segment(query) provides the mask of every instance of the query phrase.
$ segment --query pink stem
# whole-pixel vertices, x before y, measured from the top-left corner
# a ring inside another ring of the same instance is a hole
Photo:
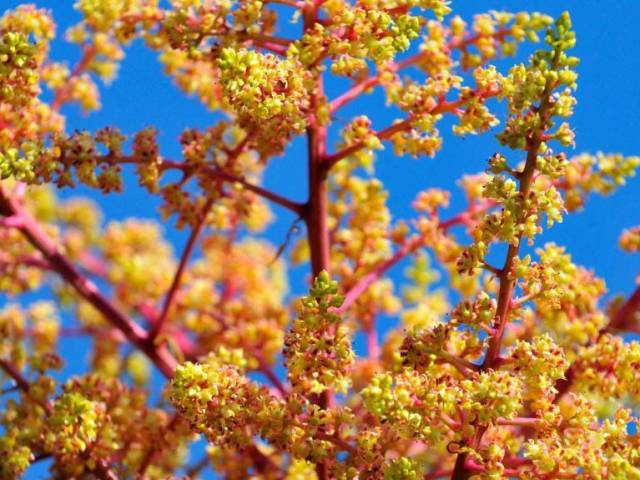
[[[179,287],[188,262],[196,243],[198,237],[203,227],[209,210],[214,200],[209,199],[204,206],[195,226],[192,229],[186,245],[181,256],[180,262],[167,295],[160,315],[153,325],[149,334],[150,338],[156,338],[161,332],[166,321]]]
[[[369,273],[360,278],[356,284],[346,293],[344,301],[342,305],[334,310],[336,314],[343,314],[357,299],[361,295],[366,291],[371,284],[380,279],[383,275],[406,257],[419,249],[424,243],[424,235],[419,235],[406,243],[388,259],[372,269]],[[471,221],[473,213],[479,210],[485,210],[491,206],[492,202],[484,202],[474,207],[473,211],[463,212],[439,224],[441,230],[446,231],[455,225],[462,224],[466,224]]]
[[[19,229],[33,247],[37,249],[50,264],[53,269],[82,297],[101,313],[112,325],[118,329],[138,348],[145,353],[166,377],[172,376],[176,366],[176,360],[164,346],[156,346],[150,341],[146,331],[116,307],[100,293],[96,285],[80,273],[66,257],[59,252],[56,244],[40,226],[30,213],[9,196],[0,188],[0,212],[7,216],[14,216],[21,219]]]
[[[339,160],[354,154],[367,146],[363,141],[344,148],[341,150],[330,155],[325,156],[323,160],[324,168],[328,170],[332,168]],[[408,118],[376,132],[375,135],[381,140],[386,140],[400,132],[411,130],[412,126],[412,119]],[[468,101],[465,97],[454,101],[441,100],[428,114],[433,115],[449,112],[455,112]],[[490,91],[478,92],[476,95],[482,98],[487,98],[495,96],[499,94],[500,90],[488,90]]]

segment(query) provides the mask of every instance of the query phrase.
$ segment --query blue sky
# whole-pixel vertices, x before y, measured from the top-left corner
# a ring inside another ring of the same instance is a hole
[[[576,112],[571,122],[576,132],[576,152],[618,152],[628,155],[640,154],[640,93],[637,77],[640,72],[640,56],[637,51],[637,25],[640,18],[640,2],[633,0],[615,0],[604,2],[594,0],[464,1],[453,1],[454,10],[467,20],[477,13],[493,9],[539,11],[555,16],[565,9],[571,13],[578,41],[575,53],[580,59]],[[126,133],[132,133],[151,124],[161,131],[161,152],[170,159],[179,157],[178,135],[184,128],[209,126],[216,118],[193,99],[185,99],[169,78],[165,77],[154,53],[137,43],[128,49],[117,80],[110,86],[102,89],[102,110],[87,117],[82,115],[75,106],[66,108],[69,129],[95,129],[108,125],[116,125]],[[565,217],[564,223],[545,233],[543,239],[567,246],[577,263],[593,268],[607,283],[612,293],[629,293],[634,287],[634,278],[640,274],[640,256],[631,256],[620,251],[617,245],[618,236],[625,227],[640,224],[640,178],[636,178],[611,197],[591,197],[585,211]],[[498,147],[493,135],[460,138],[451,134],[443,126],[444,148],[435,159],[396,158],[389,149],[380,154],[376,166],[377,173],[390,190],[390,206],[397,219],[412,216],[410,204],[418,191],[428,187],[443,187],[454,191],[452,212],[462,205],[462,198],[455,186],[455,181],[463,174],[484,169],[487,159]],[[303,139],[297,139],[285,156],[272,160],[264,180],[268,187],[300,200],[306,196],[305,145]],[[157,202],[131,183],[124,194],[105,196],[87,193],[100,204],[108,219],[119,219],[130,216],[155,218]],[[37,0],[36,5],[51,9],[60,28],[52,53],[54,59],[68,59],[72,64],[78,56],[77,47],[64,43],[61,33],[80,17],[72,8],[73,2],[62,0]],[[385,127],[394,117],[382,108],[383,98],[379,92],[354,102],[339,115],[346,120],[353,114],[370,113],[375,127]],[[276,243],[280,243],[292,219],[286,212],[276,209],[282,216],[266,234]],[[167,234],[179,252],[184,243],[185,233],[174,231],[167,222]],[[294,293],[304,292],[304,271],[298,269],[292,277]],[[341,92],[339,85],[330,84],[328,94],[331,99]],[[10,8],[22,2],[4,0],[1,6]],[[294,34],[297,26],[288,26],[286,34]],[[41,478],[35,469],[28,478]],[[504,69],[512,60],[497,63]],[[392,276],[399,278],[402,269],[397,269]],[[81,347],[68,346],[70,353]],[[64,192],[64,197],[77,192]]]

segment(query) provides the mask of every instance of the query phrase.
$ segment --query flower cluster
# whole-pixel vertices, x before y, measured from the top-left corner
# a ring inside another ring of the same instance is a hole
[[[640,401],[640,343],[626,339],[624,332],[638,332],[640,289],[605,303],[606,283],[587,267],[575,264],[568,249],[551,242],[533,247],[541,233],[584,206],[591,194],[608,195],[635,175],[640,159],[619,154],[565,154],[578,140],[568,122],[576,103],[578,59],[569,54],[576,40],[568,14],[488,12],[463,20],[445,0],[240,0],[76,0],[81,19],[64,36],[80,50],[76,65],[53,59],[50,50],[56,27],[50,13],[26,5],[5,12],[0,20],[0,294],[9,300],[0,310],[0,480],[22,477],[33,463],[48,458],[51,478],[196,478],[205,467],[228,479],[469,479],[640,478],[640,437],[633,412]],[[185,128],[177,138],[174,158],[165,157],[161,124],[126,133],[114,126],[67,131],[65,113],[76,102],[86,114],[100,107],[100,84],[112,82],[131,42],[151,48],[179,89],[217,112],[208,126]],[[383,182],[377,154],[389,146],[397,155],[436,156],[444,144],[443,124],[457,135],[483,135],[502,124],[484,173],[464,175],[459,182],[462,200],[441,186],[422,185],[414,200],[412,217],[397,220],[392,213],[393,191]],[[57,199],[53,189],[89,188],[106,195],[124,194],[132,179],[159,207],[159,217],[172,226],[146,219],[107,219],[93,202],[83,198]],[[308,197],[298,202],[262,183],[263,175],[278,155],[296,150],[298,137],[306,136]],[[393,119],[384,126],[361,97],[379,88]],[[64,354],[71,337],[84,336],[91,346],[86,367]],[[308,294],[297,299],[299,270],[287,269],[287,256],[295,266],[310,264]],[[620,238],[620,247],[631,253],[640,250],[640,229],[631,226]],[[537,44],[528,59],[508,60],[526,43]],[[266,230],[280,211],[287,211],[289,224]],[[388,274],[394,268],[404,269],[405,279],[396,287]],[[208,443],[203,458],[190,458],[196,441]],[[171,226],[184,231],[184,238],[172,243]]]
[[[259,136],[256,140],[260,152],[265,155],[280,153],[284,142],[288,141],[291,135],[300,133],[304,130],[309,106],[309,92],[311,88],[308,75],[295,60],[288,59],[282,60],[271,54],[262,54],[249,50],[228,48],[223,50],[218,61],[222,91],[229,108],[238,115],[238,123],[241,128],[256,132]]]
[[[599,334],[599,330],[604,327],[607,320],[599,305],[599,301],[606,291],[605,283],[588,270],[572,263],[570,256],[565,253],[565,249],[553,244],[548,244],[537,252],[540,257],[539,262],[532,262],[529,256],[514,262],[514,276],[521,279],[522,299],[530,299],[540,325],[554,334],[555,338],[565,346],[582,345]]]
[[[581,154],[571,159],[564,174],[558,183],[560,187],[566,190],[566,197],[565,204],[567,209],[571,211],[581,208],[590,193],[596,193],[606,195],[611,193],[617,188],[625,184],[626,178],[634,176],[636,170],[640,165],[640,158],[635,156],[625,157],[619,154],[607,154],[599,153],[594,155],[588,154]]]
[[[239,371],[237,367],[223,364],[217,358],[213,357],[204,362],[196,364],[188,362],[178,367],[176,374],[171,386],[171,401],[194,429],[205,434],[208,439],[218,445],[243,447],[252,443],[252,436],[256,431],[249,430],[249,426],[255,428],[259,423],[254,416],[267,409],[271,398],[266,390],[251,381]]]
[[[640,252],[640,227],[634,227],[624,231],[620,237],[619,241],[620,247],[624,250],[628,252]]]
[[[294,321],[291,329],[285,337],[284,353],[289,379],[296,390],[302,393],[317,394],[330,388],[345,393],[349,387],[349,371],[354,359],[354,355],[351,345],[350,333],[346,325],[341,324],[339,316],[329,310],[340,307],[344,298],[338,294],[337,282],[330,280],[326,270],[318,276],[308,295],[300,300],[299,311],[299,318]]]
[[[282,350],[285,334],[284,329],[288,322],[288,313],[283,303],[287,287],[283,263],[273,260],[276,256],[276,249],[266,242],[253,240],[236,243],[231,242],[235,229],[228,236],[218,235],[205,238],[202,245],[204,256],[189,270],[182,292],[168,318],[170,324],[183,325],[195,335],[203,351],[221,345],[242,350],[247,360],[249,369],[261,369],[274,363],[277,355]]]

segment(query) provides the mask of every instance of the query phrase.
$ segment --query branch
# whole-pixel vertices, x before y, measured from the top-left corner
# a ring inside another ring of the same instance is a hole
[[[330,170],[338,161],[353,154],[366,147],[365,142],[360,142],[344,148],[341,150],[330,155],[325,156],[323,160],[325,170]],[[385,140],[400,132],[409,130],[412,128],[411,123],[411,119],[407,118],[381,130],[374,133],[380,140]]]
[[[424,245],[425,238],[425,234],[421,234],[407,242],[388,259],[372,269],[369,273],[360,278],[357,282],[346,294],[342,306],[333,310],[337,314],[343,314],[357,299],[361,295],[368,289],[371,284],[383,277],[383,275],[406,257],[414,253]],[[452,227],[459,224],[468,224],[471,220],[473,214],[479,211],[484,211],[494,204],[488,201],[474,206],[468,211],[463,212],[439,224],[438,228],[445,232]]]
[[[607,328],[612,330],[630,328],[635,314],[640,308],[640,285],[636,289],[623,305],[617,310],[613,318],[611,319]]]
[[[270,4],[280,4],[289,6],[300,9],[304,7],[304,2],[300,1],[290,0],[266,0],[265,3]]]
[[[499,358],[504,331],[508,322],[513,300],[513,293],[517,279],[511,277],[512,266],[519,252],[522,234],[518,234],[515,243],[509,244],[504,264],[498,276],[500,282],[494,329],[494,334],[489,337],[489,345],[481,369],[486,370],[494,367]],[[551,101],[551,94],[554,87],[553,82],[548,81],[542,94],[538,108],[532,107],[540,119],[540,128],[531,132],[526,141],[527,150],[525,165],[518,177],[519,183],[519,192],[522,198],[526,198],[530,190],[536,168],[538,152],[542,143],[542,138],[549,124]],[[451,480],[465,480],[469,479],[471,469],[467,462],[467,452],[458,454]],[[484,433],[484,429],[475,427],[474,445],[478,446]],[[557,65],[557,52],[552,62],[552,69]]]
[[[630,328],[629,321],[632,320],[634,313],[640,309],[640,285],[632,294],[609,321],[608,325],[602,328],[599,333],[600,335],[610,330],[621,330]],[[563,379],[558,380],[555,385],[557,391],[554,402],[558,402],[562,397],[571,387],[575,379],[576,362],[574,361],[566,371]]]
[[[357,449],[346,441],[338,436],[337,433],[333,435],[328,435],[320,431],[318,431],[315,436],[318,439],[327,441],[333,444],[342,450],[347,452],[352,455],[356,455]]]
[[[353,154],[366,147],[365,142],[360,142],[344,148],[339,151],[324,157],[323,162],[325,169],[329,170],[340,160]],[[374,133],[380,140],[387,140],[397,133],[413,129],[412,122],[413,118],[409,117],[392,125]],[[426,115],[436,115],[449,112],[454,112],[470,100],[464,97],[454,101],[440,100]],[[500,93],[500,90],[486,90],[488,91],[476,92],[476,95],[482,98],[488,98],[496,96]]]
[[[506,419],[501,417],[496,420],[497,425],[535,428],[541,424],[541,419],[534,417],[517,417],[510,419]]]
[[[0,252],[0,271],[6,268],[13,266],[17,267],[21,266],[38,268],[38,269],[46,271],[52,269],[49,263],[39,255],[25,255],[15,258],[11,258],[10,256]]]
[[[437,353],[437,358],[449,364],[454,367],[461,373],[466,376],[469,376],[470,372],[476,372],[480,370],[479,366],[467,360],[458,357],[445,351],[441,351]]]
[[[196,224],[192,229],[186,245],[181,256],[180,261],[169,290],[165,298],[162,310],[160,315],[152,326],[149,337],[154,340],[161,332],[166,321],[182,279],[184,271],[191,255],[197,239],[204,225],[208,213],[214,200],[209,199],[203,207]]]
[[[210,168],[205,168],[205,172],[214,178],[218,178],[228,182],[241,184],[244,188],[293,212],[299,216],[304,215],[304,205],[284,197],[276,193],[257,185],[251,184],[242,178],[215,168],[208,167]]]
[[[198,478],[199,474],[206,468],[211,464],[210,459],[207,453],[205,456],[192,466],[186,470],[185,475],[186,479],[193,479]]]
[[[329,215],[328,210],[327,176],[328,170],[324,168],[323,164],[326,153],[327,128],[312,115],[306,130],[307,141],[308,187],[309,196],[303,216],[306,223],[311,262],[312,276],[316,277],[323,271],[329,272],[331,266],[330,257],[330,238],[328,224]],[[312,30],[318,20],[321,0],[305,2],[303,12],[303,28],[305,32]],[[324,97],[323,79],[322,74],[319,70],[314,68],[314,85],[310,97],[310,111],[317,111],[319,103]],[[323,409],[331,408],[333,401],[333,393],[329,390],[314,396],[313,402]],[[329,480],[330,476],[329,463],[326,459],[316,462],[316,473],[319,480]]]
[[[351,101],[355,99],[364,92],[380,83],[381,79],[381,74],[377,74],[377,75],[369,77],[358,83],[348,90],[330,102],[329,107],[331,115],[332,114]]]
[[[40,400],[32,396],[30,383],[26,380],[17,368],[10,362],[0,358],[0,368],[5,371],[7,375],[11,377],[15,381],[17,388],[24,392],[25,395],[38,404],[48,413],[51,411],[51,406],[49,402],[45,400]]]
[[[146,473],[148,469],[158,453],[158,449],[161,445],[160,444],[161,442],[159,438],[153,443],[151,444],[144,457],[139,467],[138,472],[138,477],[136,478],[145,479],[146,477]],[[166,434],[170,434],[175,428],[179,423],[180,417],[178,413],[175,413],[170,420],[164,429]]]
[[[38,224],[31,214],[13,199],[7,196],[5,191],[0,186],[0,213],[10,218],[19,219],[15,224],[15,228],[19,229],[27,239],[50,263],[55,271],[76,290],[78,294],[98,310],[110,323],[124,334],[127,339],[148,356],[148,357],[167,378],[171,378],[176,366],[176,360],[164,345],[154,345],[146,331],[119,310],[103,296],[99,292],[96,286],[80,273],[57,249],[55,243]],[[247,448],[259,471],[263,471],[269,468],[275,469],[279,468],[272,459],[265,455],[253,445]],[[22,389],[28,392],[29,386],[19,373],[4,361],[0,361],[0,366],[11,375]]]
[[[384,72],[379,72],[374,75],[370,76],[359,82],[329,103],[330,113],[334,113],[348,103],[352,101],[369,89],[380,84]],[[487,35],[481,33],[470,36],[462,40],[451,40],[447,45],[446,51],[450,51],[455,49],[464,50],[469,46],[481,38],[488,37],[499,39],[511,34],[511,29],[501,29],[491,34]],[[389,68],[393,73],[418,63],[429,55],[430,51],[423,51],[410,56],[396,64],[392,63]]]
[[[149,358],[166,377],[170,378],[173,374],[176,364],[176,360],[164,346],[155,346],[149,340],[147,332],[114,305],[100,293],[96,285],[80,273],[66,257],[59,252],[56,244],[40,226],[30,213],[16,201],[7,195],[4,190],[0,187],[0,212],[20,219],[18,228],[34,248],[39,251],[57,273],[84,299],[100,312],[106,320],[123,333],[129,341],[146,354]]]
[[[380,355],[380,348],[378,340],[378,332],[377,332],[375,316],[370,320],[365,330],[367,353],[369,360],[378,362]]]
[[[84,45],[82,56],[66,80],[63,86],[55,90],[53,99],[51,103],[51,109],[55,111],[59,111],[63,104],[68,100],[74,80],[84,73],[97,54],[97,49],[93,46],[88,46]]]
[[[258,370],[265,375],[265,376],[273,386],[275,390],[281,397],[281,398],[285,398],[289,395],[289,391],[275,373],[271,367],[267,364],[262,356],[259,352],[256,352],[255,355],[258,361],[259,366]]]
[[[522,234],[518,234],[515,244],[509,245],[504,264],[499,273],[500,286],[498,296],[498,303],[496,313],[496,319],[495,334],[490,337],[488,350],[482,365],[484,369],[491,368],[494,362],[499,356],[502,338],[508,319],[512,304],[513,291],[516,281],[511,275],[512,265],[519,252]],[[533,134],[527,143],[527,154],[524,168],[519,179],[519,191],[522,198],[526,198],[531,187],[535,171],[538,153],[542,140],[542,136],[548,123],[549,115],[551,92],[553,85],[550,81],[545,90],[537,112],[541,119],[542,128]]]
[[[181,162],[160,158],[160,170],[178,170],[189,174],[194,169],[199,169],[212,178],[221,180],[230,183],[238,183],[248,190],[301,216],[304,214],[304,204],[291,200],[260,186],[251,183],[240,177],[222,170],[217,167],[209,165],[189,165]],[[139,158],[134,155],[115,157],[108,155],[104,155],[96,158],[96,162],[127,164],[139,164],[144,162]]]
[[[267,42],[276,45],[287,47],[293,43],[293,40],[289,39],[262,34],[257,33],[250,35],[249,39],[254,41],[263,42]]]

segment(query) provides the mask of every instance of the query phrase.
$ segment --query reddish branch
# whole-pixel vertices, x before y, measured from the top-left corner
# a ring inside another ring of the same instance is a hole
[[[95,284],[85,277],[58,249],[56,244],[41,227],[28,211],[2,189],[0,189],[0,213],[15,220],[15,226],[25,237],[34,248],[38,250],[55,271],[84,299],[100,312],[105,318],[109,322],[126,336],[129,341],[146,354],[149,358],[166,377],[172,377],[176,364],[176,360],[164,346],[156,346],[150,341],[147,332],[101,294]]]
[[[256,351],[255,356],[259,365],[258,369],[269,381],[275,389],[274,392],[275,393],[282,398],[286,398],[289,394],[289,392],[287,388],[278,377],[270,366],[266,362],[260,353]]]
[[[161,159],[160,168],[161,171],[170,170],[178,170],[186,174],[193,174],[195,169],[200,170],[213,179],[218,179],[230,183],[237,183],[241,185],[246,189],[297,214],[298,216],[302,216],[305,208],[304,204],[293,201],[278,194],[262,187],[251,183],[241,177],[235,175],[224,171],[217,167],[210,165],[191,165],[167,159]],[[104,155],[96,158],[97,163],[120,164],[139,164],[144,162],[141,159],[133,155],[116,157],[109,155]]]
[[[380,72],[376,74],[368,77],[354,85],[354,86],[330,102],[330,112],[334,113],[348,103],[358,98],[361,94],[381,83],[382,77],[385,72]],[[501,39],[510,34],[512,30],[502,28],[490,35],[482,34],[476,34],[461,40],[457,39],[451,40],[447,45],[446,52],[450,52],[455,49],[464,50],[481,38],[490,37],[497,39]],[[392,63],[389,67],[389,71],[396,72],[416,64],[427,57],[431,53],[427,51],[423,51],[410,56],[396,64]]]
[[[634,317],[640,308],[640,286],[638,286],[632,294],[616,312],[609,322],[607,326],[600,330],[600,336],[608,331],[623,330],[638,331],[638,326],[634,324]],[[558,402],[571,388],[575,379],[575,362],[570,365],[565,373],[564,378],[557,381],[555,385],[557,392],[554,402]]]
[[[381,74],[377,74],[377,75],[369,77],[354,85],[353,87],[331,101],[329,105],[331,113],[334,113],[349,102],[354,100],[371,88],[379,84],[381,80]]]
[[[120,310],[101,294],[96,286],[79,272],[67,258],[59,252],[55,243],[40,226],[27,210],[14,199],[7,195],[4,189],[0,188],[0,214],[5,216],[11,222],[4,222],[19,230],[33,246],[51,265],[52,269],[58,273],[79,295],[96,309],[135,346],[145,354],[167,378],[171,378],[177,365],[176,360],[164,344],[155,344],[147,332]],[[279,468],[273,461],[253,445],[248,447],[248,451],[258,470],[263,471],[267,469],[278,470]],[[29,392],[29,383],[11,365],[4,361],[0,361],[0,367],[16,380],[19,387],[27,393]]]
[[[315,125],[311,125],[307,130],[308,142],[308,181],[309,197],[306,205],[304,217],[307,227],[308,239],[310,250],[313,278],[317,277],[321,271],[325,270],[329,271],[330,266],[329,255],[329,232],[327,224],[328,214],[327,171],[323,168],[322,161],[324,155],[326,140],[326,128]],[[321,81],[318,81],[318,89],[321,89]]]
[[[177,293],[186,267],[194,248],[198,237],[204,225],[208,213],[213,202],[210,198],[203,207],[196,224],[192,229],[180,259],[179,264],[168,292],[167,292],[161,313],[155,322],[154,322],[149,335],[152,339],[156,338],[161,332],[166,321],[174,300]]]
[[[94,59],[97,53],[95,46],[85,46],[83,49],[83,53],[78,63],[77,63],[67,79],[64,85],[56,90],[51,105],[52,110],[59,111],[61,107],[69,98],[73,86],[74,80],[84,73],[88,68],[90,64]]]
[[[481,367],[484,371],[494,367],[499,357],[503,335],[511,312],[513,296],[516,280],[511,274],[513,264],[519,252],[522,235],[520,233],[514,243],[509,245],[504,264],[498,273],[498,279],[500,284],[494,326],[494,333],[490,336],[488,349]],[[549,125],[551,101],[551,93],[555,85],[549,81],[546,87],[536,112],[540,119],[540,128],[532,132],[527,141],[527,152],[525,165],[522,171],[518,173],[520,198],[526,198],[530,190],[536,167],[538,153],[543,140],[543,136]],[[460,453],[457,458],[454,470],[451,477],[452,480],[466,480],[471,476],[466,453]],[[478,446],[482,438],[483,433],[481,429],[476,428],[476,435],[474,439],[474,449]]]
[[[328,170],[332,168],[337,162],[344,158],[354,154],[366,147],[365,142],[360,142],[344,148],[339,151],[324,157],[323,164],[324,168]],[[396,134],[404,131],[408,131],[412,129],[412,118],[407,118],[381,130],[373,134],[381,140],[388,140]],[[463,98],[453,101],[448,101],[443,99],[426,114],[435,115],[449,112],[454,112],[470,100],[470,98]],[[493,97],[499,94],[500,90],[489,90],[476,93],[477,97],[486,98]]]
[[[146,478],[145,476],[148,469],[158,453],[158,449],[161,445],[161,439],[156,439],[156,442],[152,443],[144,456],[142,461],[138,470],[138,477],[142,479]],[[180,417],[176,412],[172,417],[164,428],[164,435],[170,435],[173,431],[179,424]]]
[[[344,313],[357,299],[361,295],[368,289],[370,285],[380,279],[392,268],[405,258],[414,253],[425,244],[425,236],[423,233],[408,241],[388,259],[372,269],[369,273],[360,278],[356,284],[347,292],[343,303],[339,308],[335,309],[335,313],[340,314]],[[468,224],[472,219],[474,214],[484,211],[493,204],[489,201],[485,201],[441,223],[437,227],[445,232],[455,225],[464,224]]]
[[[504,264],[499,273],[500,286],[498,296],[498,303],[496,313],[496,320],[495,333],[489,340],[489,347],[483,363],[483,369],[491,368],[499,355],[503,335],[511,309],[513,293],[516,280],[511,274],[513,264],[519,252],[522,235],[520,233],[514,243],[509,245]],[[544,132],[548,127],[551,103],[551,95],[554,85],[550,82],[545,90],[537,112],[541,120],[541,130],[534,131],[527,142],[527,154],[524,169],[518,173],[520,198],[527,198],[531,188],[536,166],[538,154]]]
[[[356,153],[367,146],[363,141],[349,146],[339,151],[325,157],[323,161],[325,169],[329,170],[340,160]],[[387,140],[397,133],[410,130],[412,127],[410,118],[407,118],[381,130],[378,131],[373,134],[381,140]]]
[[[217,178],[232,183],[238,183],[248,190],[295,213],[299,216],[303,215],[304,208],[303,204],[293,201],[260,186],[252,184],[242,178],[216,168],[210,167],[203,167],[205,172],[213,178]]]
[[[380,355],[380,348],[378,340],[378,334],[376,326],[375,317],[372,318],[365,329],[366,342],[367,348],[367,354],[370,360],[377,361]]]
[[[607,328],[613,330],[637,329],[637,325],[633,325],[636,312],[640,309],[640,286],[638,286],[632,294],[622,306],[616,311]]]
[[[294,8],[303,8],[304,6],[304,2],[292,0],[268,0],[264,3],[271,4],[280,4],[290,6]]]
[[[17,368],[10,362],[0,358],[0,369],[4,370],[7,375],[13,379],[19,389],[24,392],[25,395],[38,404],[43,407],[46,412],[50,412],[52,406],[47,402],[33,397],[31,393],[31,385],[23,376]]]
[[[302,216],[306,223],[312,270],[312,277],[316,277],[324,270],[328,272],[330,268],[330,239],[328,225],[328,204],[327,177],[328,169],[324,168],[324,161],[326,153],[326,127],[320,124],[315,116],[311,116],[306,132],[308,145],[308,186],[309,196]],[[317,21],[319,1],[314,2],[307,2],[303,11],[303,27],[305,31],[311,30]],[[310,110],[315,112],[319,101],[323,96],[323,81],[321,71],[316,70],[316,85],[310,99],[311,106]],[[313,400],[322,408],[329,408],[333,402],[332,392],[326,391]],[[328,461],[316,463],[316,472],[319,480],[328,480],[330,475]]]
[[[22,265],[25,266],[38,268],[42,270],[51,270],[51,266],[46,260],[39,256],[35,255],[27,255],[23,256],[13,259],[9,257],[4,255],[0,251],[0,270],[6,267]]]

